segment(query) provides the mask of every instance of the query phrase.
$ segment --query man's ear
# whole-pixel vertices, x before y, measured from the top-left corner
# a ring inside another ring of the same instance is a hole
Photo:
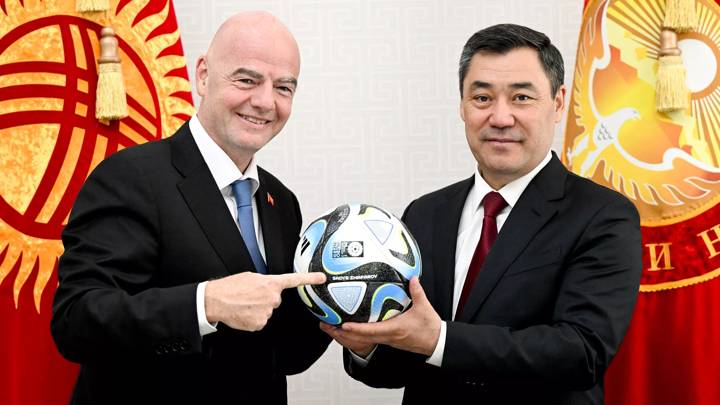
[[[555,107],[555,123],[559,123],[561,121],[562,117],[565,107],[565,103],[566,89],[565,85],[561,85],[557,92],[556,92],[554,101]]]
[[[197,59],[196,66],[196,72],[195,76],[196,80],[196,88],[199,96],[204,97],[207,84],[208,73],[207,62],[207,55],[202,55]]]

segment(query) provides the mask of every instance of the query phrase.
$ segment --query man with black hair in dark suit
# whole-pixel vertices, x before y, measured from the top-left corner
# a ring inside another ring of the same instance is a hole
[[[603,377],[626,332],[637,297],[642,266],[639,216],[634,206],[620,194],[568,172],[550,149],[556,123],[560,122],[566,104],[562,56],[545,35],[520,25],[502,24],[476,32],[466,43],[460,61],[460,115],[464,122],[467,141],[478,165],[474,176],[417,199],[408,206],[402,218],[419,243],[424,265],[421,280],[411,279],[412,309],[392,319],[374,324],[345,324],[339,329],[324,324],[321,328],[350,350],[345,351],[345,368],[351,376],[373,387],[405,387],[403,404],[461,403],[468,404],[603,404]]]

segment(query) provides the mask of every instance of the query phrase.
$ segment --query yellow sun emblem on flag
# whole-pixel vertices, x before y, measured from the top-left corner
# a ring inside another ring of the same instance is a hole
[[[643,237],[643,269],[640,286],[640,292],[654,292],[690,286],[720,277],[720,226],[717,222],[720,209],[720,39],[720,7],[711,0],[693,0],[699,23],[691,32],[678,34],[678,45],[682,52],[683,65],[687,69],[686,82],[690,91],[690,109],[668,113],[656,112],[655,91],[666,0],[594,0],[588,5],[580,34],[572,96],[570,101],[563,156],[563,161],[572,171],[621,192],[634,202],[640,214]]]
[[[716,3],[703,0],[696,2],[700,24],[696,31],[679,35],[679,46],[682,50],[692,97],[690,110],[662,114],[655,110],[655,90],[661,30],[665,4],[665,0],[629,1],[605,1],[594,1],[587,9],[588,14],[581,31],[573,92],[568,119],[563,160],[575,172],[621,192],[633,201],[640,211],[643,227],[674,224],[699,215],[720,202],[720,81],[718,65],[720,53],[720,20]]]
[[[101,160],[120,149],[169,136],[194,113],[190,85],[175,15],[170,1],[114,0],[107,13],[81,14],[75,11],[75,2],[58,0],[0,0],[0,177],[0,284],[13,283],[13,296],[16,308],[23,288],[30,284],[35,307],[39,312],[40,302],[47,287],[63,249],[60,237],[79,189],[90,172]],[[118,38],[130,116],[119,121],[100,123],[94,117],[100,30],[106,24],[112,25]]]

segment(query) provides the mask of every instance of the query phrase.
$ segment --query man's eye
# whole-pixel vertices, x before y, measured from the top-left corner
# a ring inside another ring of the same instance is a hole
[[[289,87],[285,86],[280,86],[276,88],[283,93],[291,94],[293,93],[293,89]]]
[[[523,94],[515,96],[517,97],[514,98],[519,101],[526,101],[531,100],[531,97],[530,97],[526,95],[521,95]]]
[[[478,95],[473,97],[474,99],[475,100],[481,102],[486,102],[490,100],[491,99],[487,96],[483,95]]]

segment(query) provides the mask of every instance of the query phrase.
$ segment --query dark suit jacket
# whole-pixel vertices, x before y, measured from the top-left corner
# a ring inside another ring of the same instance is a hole
[[[197,403],[247,403],[286,404],[286,376],[306,370],[326,349],[330,339],[317,327],[317,320],[304,308],[295,289],[285,291],[282,304],[262,331],[253,333],[233,330],[220,324],[218,331],[202,338],[199,333],[196,309],[196,290],[199,282],[253,269],[252,261],[229,211],[185,123],[171,138],[127,149],[110,156],[97,167],[87,180],[75,203],[69,222],[62,235],[65,251],[59,262],[59,286],[55,296],[51,330],[59,351],[68,359],[82,364],[72,402],[78,404]],[[269,273],[289,273],[301,225],[301,213],[295,195],[267,172],[258,167],[260,183],[256,196]]]
[[[642,265],[639,217],[633,205],[622,195],[568,172],[554,155],[550,162],[531,182],[513,208],[483,266],[462,314],[455,321],[451,319],[457,232],[462,209],[474,180],[470,178],[415,200],[406,210],[403,219],[419,244],[424,265],[421,283],[430,301],[443,320],[447,321],[447,337],[441,368],[426,364],[426,357],[380,346],[366,367],[357,367],[345,353],[346,370],[355,378],[375,387],[405,387],[404,404],[452,403],[476,404],[603,404],[603,376],[627,329],[637,296]]]

